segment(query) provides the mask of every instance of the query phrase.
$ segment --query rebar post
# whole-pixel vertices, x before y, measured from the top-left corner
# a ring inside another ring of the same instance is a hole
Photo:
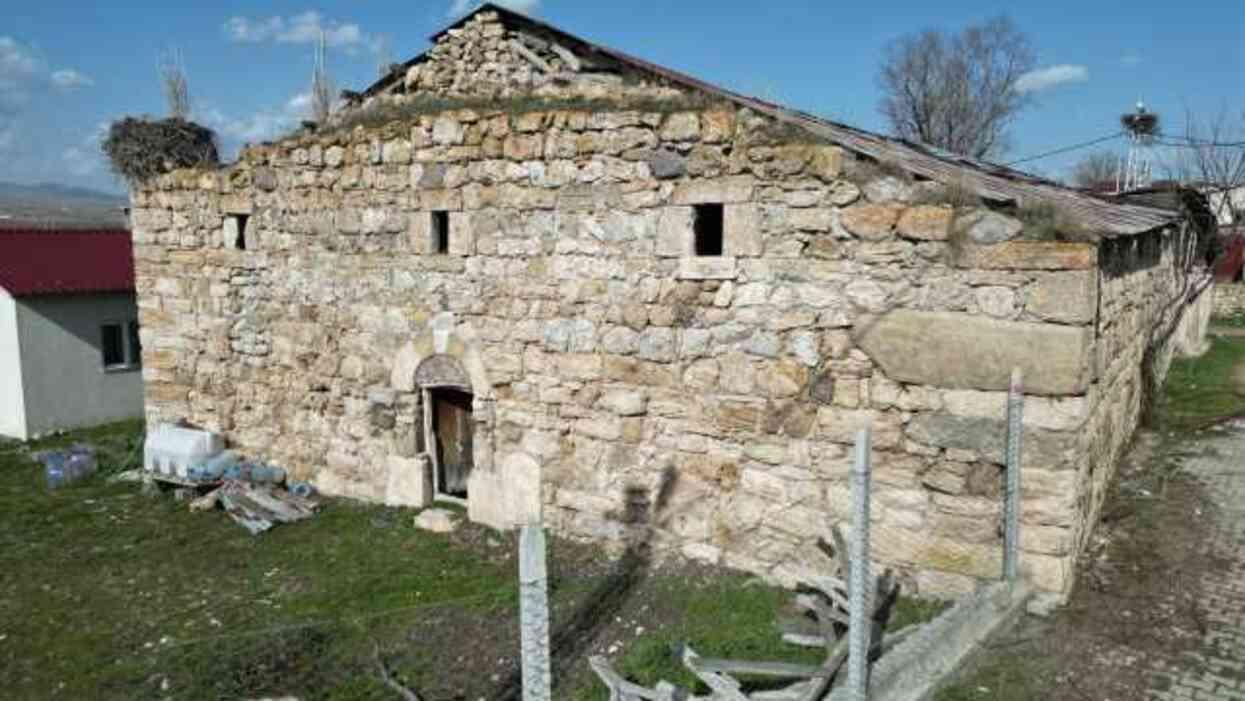
[[[859,430],[856,436],[854,461],[851,476],[851,489],[853,508],[853,516],[850,545],[849,610],[850,621],[849,636],[848,685],[853,701],[866,701],[868,697],[868,660],[873,626],[871,614],[872,583],[870,573],[870,549],[871,429],[867,427]]]
[[[1016,367],[1011,376],[1007,408],[1007,427],[1006,482],[1004,512],[1004,578],[1010,582],[1015,582],[1018,576],[1019,544],[1021,447],[1023,436],[1022,416],[1023,412],[1023,392],[1022,375],[1020,369]]]
[[[546,550],[546,539],[543,529],[538,525],[527,525],[522,527],[520,537],[519,571],[520,589],[521,662],[523,701],[551,701],[552,678],[550,652],[550,620],[548,606]]]

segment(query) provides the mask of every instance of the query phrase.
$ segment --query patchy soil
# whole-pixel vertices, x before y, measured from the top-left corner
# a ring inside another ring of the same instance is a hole
[[[104,474],[134,466],[143,426],[127,424],[64,435],[38,444],[0,443],[0,685],[7,699],[221,699],[295,696],[301,699],[391,700],[396,695],[382,684],[377,657],[391,674],[429,701],[517,699],[519,643],[516,538],[466,523],[448,536],[413,529],[411,511],[330,499],[315,518],[253,537],[220,512],[194,513],[168,495],[145,495],[134,483],[110,483]],[[694,684],[671,654],[674,644],[685,640],[707,655],[797,662],[817,661],[820,654],[782,643],[775,620],[792,595],[750,577],[677,560],[656,564],[637,554],[618,559],[594,545],[551,539],[549,563],[556,687],[554,698],[590,701],[608,696],[585,664],[588,654],[606,654],[619,671],[646,685],[663,678],[689,687]],[[101,475],[49,492],[31,452],[82,440],[101,448]],[[891,625],[898,627],[934,616],[940,606],[901,599]]]
[[[1197,481],[1179,471],[1177,460],[1193,443],[1165,442],[1153,433],[1140,435],[1110,493],[1093,540],[1080,565],[1076,588],[1067,605],[1050,617],[1026,616],[1012,631],[990,642],[955,684],[939,692],[938,701],[1070,699],[1144,699],[1159,681],[1155,674],[1164,661],[1175,660],[1197,650],[1206,631],[1208,614],[1200,583],[1208,572],[1224,571],[1229,564],[1205,556],[1201,545],[1210,534],[1210,503]]]
[[[1067,605],[1048,617],[1026,616],[1014,629],[990,642],[961,675],[937,695],[938,701],[1070,699],[1128,701],[1163,697],[1173,680],[1206,674],[1207,639],[1213,639],[1224,616],[1218,582],[1230,581],[1241,564],[1223,556],[1224,522],[1234,517],[1224,512],[1204,477],[1187,468],[1196,461],[1236,459],[1222,453],[1221,441],[1230,431],[1220,424],[1230,417],[1245,414],[1245,362],[1245,339],[1219,336],[1203,358],[1175,362],[1158,409],[1157,430],[1141,431],[1118,469],[1090,544],[1080,563],[1076,587]],[[1218,694],[1198,697],[1218,700]]]

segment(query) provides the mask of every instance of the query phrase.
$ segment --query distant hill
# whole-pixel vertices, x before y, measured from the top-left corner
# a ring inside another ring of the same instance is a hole
[[[111,228],[128,226],[122,210],[128,206],[128,197],[90,189],[51,183],[28,185],[0,182],[0,228],[47,227],[76,228]]]

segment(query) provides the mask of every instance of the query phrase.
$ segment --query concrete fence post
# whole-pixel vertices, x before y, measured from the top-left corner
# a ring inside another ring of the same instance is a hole
[[[1016,367],[1011,376],[1007,406],[1007,432],[1004,519],[1004,542],[1003,577],[1010,582],[1016,581],[1019,568],[1019,548],[1020,494],[1021,448],[1023,433],[1022,419],[1023,411],[1023,382],[1021,370]]]
[[[849,550],[850,565],[849,580],[849,633],[848,686],[852,701],[866,701],[868,697],[868,660],[873,627],[871,614],[872,584],[870,568],[871,428],[867,427],[858,431],[855,441],[855,451],[851,479],[853,517]]]
[[[521,664],[523,701],[551,701],[552,679],[550,645],[550,619],[548,607],[546,550],[546,540],[543,528],[538,525],[526,525],[521,528],[519,562],[521,647]]]

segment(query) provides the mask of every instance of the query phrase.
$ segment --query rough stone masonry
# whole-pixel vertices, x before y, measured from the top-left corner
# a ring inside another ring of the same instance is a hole
[[[487,7],[439,36],[433,50],[345,114],[391,108],[394,118],[324,129],[245,149],[237,163],[217,170],[178,170],[131,192],[148,421],[186,420],[224,434],[238,448],[270,457],[330,494],[423,507],[438,493],[435,393],[447,387],[470,395],[471,449],[466,499],[469,518],[504,529],[539,519],[558,533],[621,545],[638,528],[650,529],[657,547],[790,583],[813,567],[804,559],[834,519],[848,520],[850,444],[857,428],[871,422],[875,441],[874,554],[922,594],[954,594],[1001,572],[1001,477],[1006,389],[1012,367],[1022,367],[1026,381],[1022,561],[1040,588],[1064,590],[1109,474],[1174,346],[1198,340],[1199,328],[1163,331],[1185,318],[1190,233],[1180,221],[1130,237],[1028,241],[1023,217],[869,159],[725,99],[700,100],[692,86],[625,66],[539,24]],[[612,95],[619,101],[542,106],[537,98]],[[400,110],[431,95],[446,100],[438,108]],[[448,98],[475,97],[469,109]]]

